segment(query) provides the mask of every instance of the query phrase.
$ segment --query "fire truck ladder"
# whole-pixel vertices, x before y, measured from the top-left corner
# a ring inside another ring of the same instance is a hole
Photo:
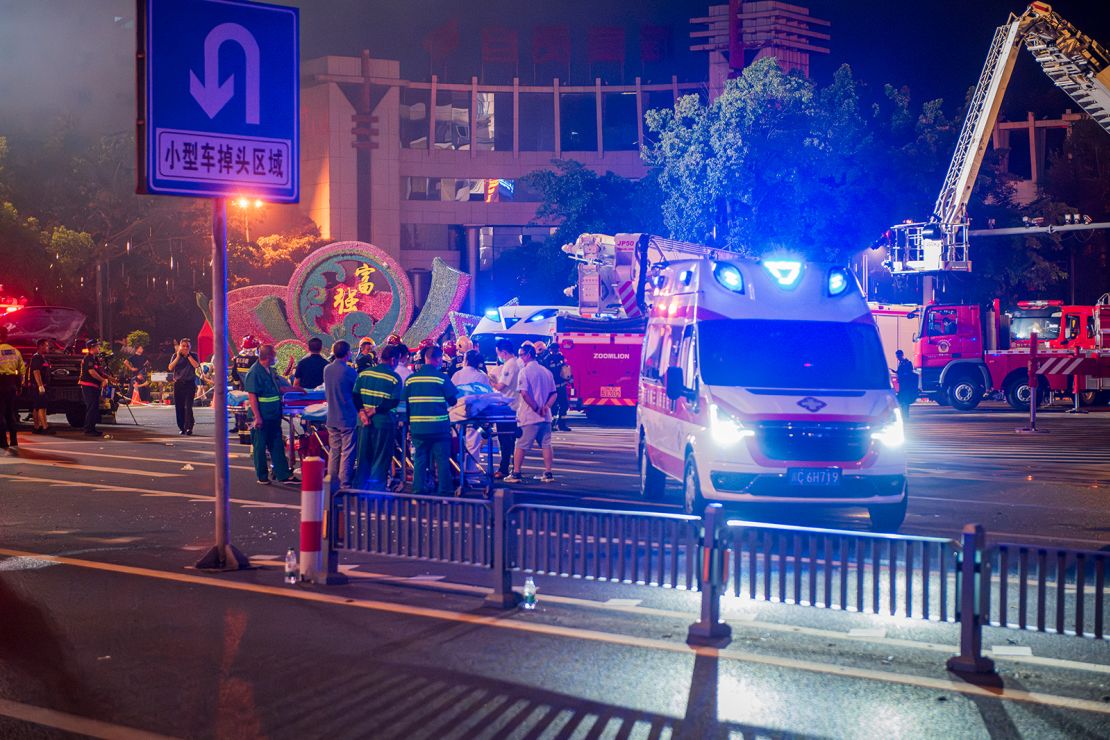
[[[995,125],[1004,93],[1011,76],[1019,47],[1023,41],[1049,77],[1106,130],[1110,132],[1110,56],[1103,47],[1082,33],[1043,3],[1033,3],[1021,16],[1012,15],[1007,23],[996,30],[932,216],[928,222],[906,223],[891,228],[890,256],[886,263],[893,273],[917,273],[943,271],[971,271],[968,244],[969,231],[966,208],[988,146],[988,134]]]

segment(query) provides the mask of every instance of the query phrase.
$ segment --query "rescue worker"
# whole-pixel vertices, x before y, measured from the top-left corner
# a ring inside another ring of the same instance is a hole
[[[270,474],[266,456],[269,451],[274,479],[286,483],[299,482],[290,469],[286,457],[282,429],[282,408],[281,393],[290,387],[287,381],[276,372],[273,366],[276,358],[276,352],[273,344],[262,344],[257,351],[257,361],[252,365],[243,382],[253,416],[251,437],[252,441],[252,453],[258,484],[270,485]]]
[[[901,408],[903,421],[908,421],[912,403],[917,399],[919,392],[918,378],[912,364],[904,355],[900,348],[895,354],[897,362],[897,367],[893,372],[898,384],[897,400]]]
[[[78,382],[86,409],[84,435],[99,437],[104,435],[95,428],[100,419],[100,401],[103,389],[109,384],[110,378],[103,366],[100,357],[100,342],[95,339],[89,339],[86,343],[87,352],[83,358],[81,363]]]
[[[453,383],[442,375],[442,350],[434,344],[423,348],[421,352],[422,366],[405,380],[404,393],[414,451],[414,468],[413,491],[417,495],[430,492],[427,473],[434,467],[437,483],[435,492],[442,496],[452,495],[453,485],[450,461],[451,441],[448,410],[457,400],[457,391]]]
[[[0,449],[6,450],[10,447],[18,447],[17,428],[16,400],[25,372],[25,366],[20,352],[7,342],[8,332],[6,327],[0,325]]]
[[[356,372],[360,373],[378,364],[376,349],[376,345],[373,339],[366,337],[360,341],[358,351],[354,359]]]
[[[359,431],[359,454],[357,463],[356,486],[360,488],[384,489],[387,485],[396,443],[397,426],[395,412],[401,398],[402,382],[396,370],[404,354],[399,345],[386,345],[381,352],[380,363],[359,373],[354,386],[355,401],[361,424]]]
[[[569,432],[570,428],[566,421],[566,416],[569,411],[569,381],[571,376],[570,367],[567,363],[565,356],[561,353],[558,342],[553,341],[551,345],[547,346],[542,342],[537,342],[535,346],[537,353],[537,361],[551,372],[556,384],[556,400],[551,410],[555,420],[555,428],[560,431]]]
[[[259,343],[252,335],[246,335],[241,339],[239,352],[233,359],[231,374],[233,382],[238,389],[242,390],[245,378],[252,366],[257,362]]]

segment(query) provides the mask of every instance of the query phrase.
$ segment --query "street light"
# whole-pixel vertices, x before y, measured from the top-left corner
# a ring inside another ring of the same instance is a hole
[[[262,207],[263,201],[259,199],[252,200],[244,196],[233,200],[232,203],[242,211],[244,216],[244,222],[245,240],[250,243],[249,228],[249,211],[251,207],[258,209]]]

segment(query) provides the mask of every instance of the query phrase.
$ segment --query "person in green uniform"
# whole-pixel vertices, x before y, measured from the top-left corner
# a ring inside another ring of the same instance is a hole
[[[253,416],[251,433],[253,458],[258,484],[269,485],[270,479],[266,456],[268,451],[271,459],[274,479],[287,483],[299,482],[290,469],[286,457],[281,423],[282,419],[282,409],[281,394],[290,388],[289,382],[277,374],[273,367],[276,356],[273,344],[262,344],[258,350],[258,361],[251,367],[244,380],[244,389],[248,394],[249,403]]]
[[[428,482],[429,467],[434,467],[437,483],[436,492],[440,495],[450,495],[453,490],[450,457],[451,442],[448,409],[456,402],[458,393],[451,381],[444,377],[441,369],[443,357],[440,347],[434,345],[423,348],[421,353],[422,367],[405,380],[404,393],[414,451],[414,494],[429,493]]]
[[[395,370],[403,355],[399,346],[387,345],[382,350],[379,364],[369,367],[358,374],[354,389],[355,402],[359,409],[359,452],[355,479],[357,488],[384,489],[387,484],[395,445],[396,423],[394,412],[400,401],[402,382]]]

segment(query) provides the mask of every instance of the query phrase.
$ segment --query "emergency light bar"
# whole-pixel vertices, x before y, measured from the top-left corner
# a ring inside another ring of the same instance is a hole
[[[734,293],[743,294],[745,288],[742,274],[736,266],[728,263],[717,263],[714,268],[713,272],[714,276],[721,285]]]

